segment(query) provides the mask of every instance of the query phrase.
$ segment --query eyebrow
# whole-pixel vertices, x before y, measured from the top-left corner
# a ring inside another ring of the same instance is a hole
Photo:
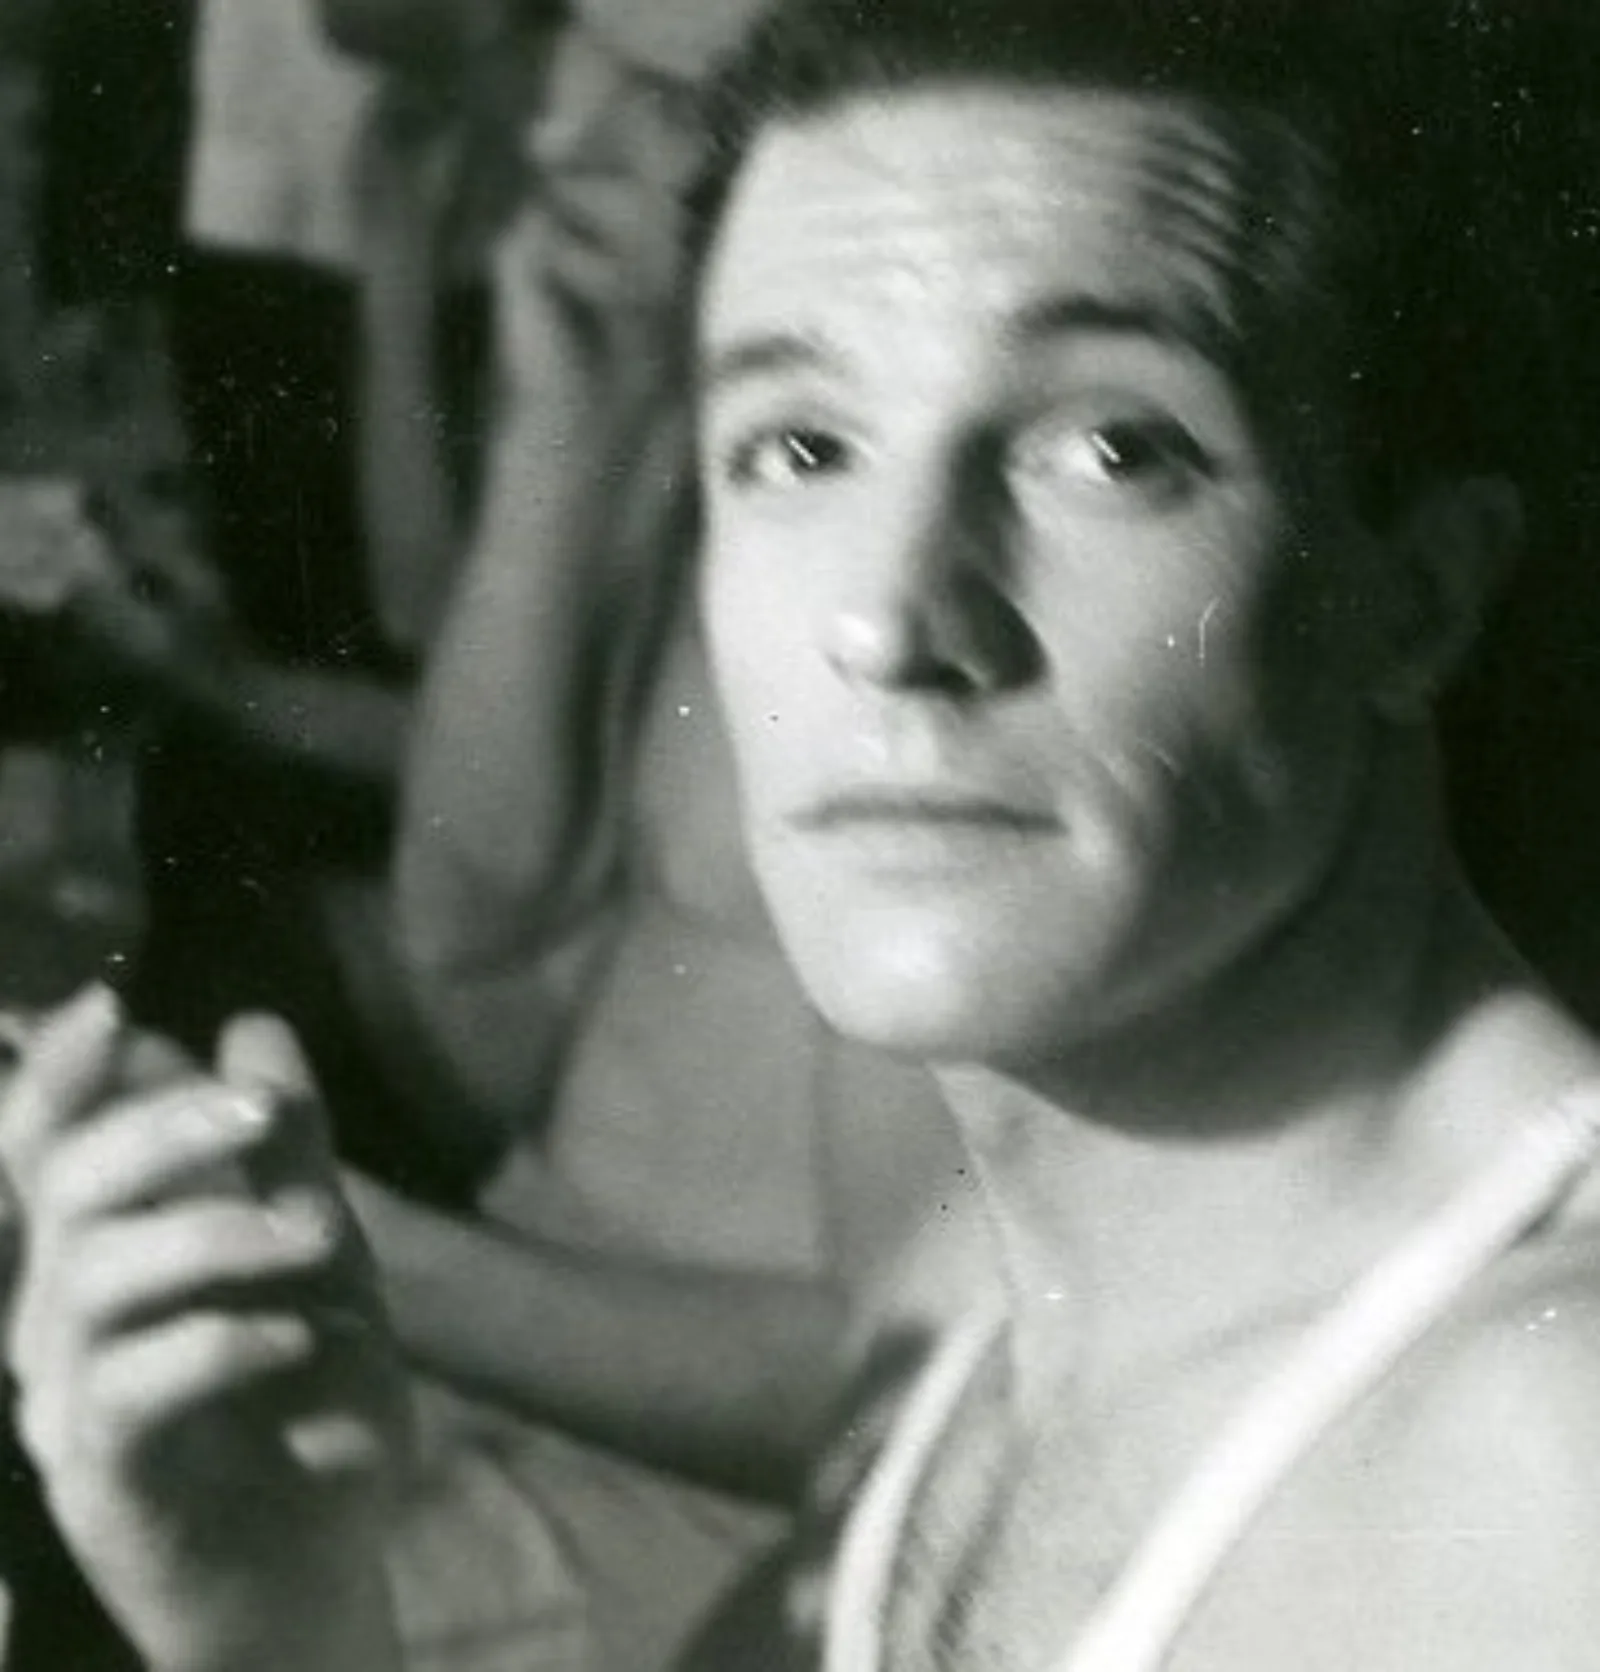
[[[699,372],[698,387],[702,395],[722,391],[746,382],[789,371],[817,369],[833,365],[837,359],[818,339],[801,332],[777,330],[737,340],[726,346],[712,350]]]
[[[1018,346],[1032,346],[1045,339],[1080,334],[1137,336],[1189,350],[1223,367],[1235,362],[1234,333],[1224,319],[1206,305],[1176,306],[1150,301],[1119,301],[1085,293],[1052,294],[1023,305],[1009,320],[1006,333]]]
[[[1005,334],[1015,346],[1029,347],[1047,339],[1077,335],[1125,335],[1174,344],[1224,367],[1233,364],[1233,332],[1213,311],[1203,306],[1183,309],[1146,301],[1115,301],[1089,293],[1057,293],[1025,303],[1005,322]],[[840,359],[823,341],[803,331],[781,329],[752,335],[710,351],[697,379],[701,395],[723,392],[744,383],[793,371],[823,370],[840,365]]]

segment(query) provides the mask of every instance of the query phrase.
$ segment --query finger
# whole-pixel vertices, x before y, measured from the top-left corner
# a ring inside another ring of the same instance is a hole
[[[280,1100],[271,1138],[252,1157],[251,1176],[270,1204],[309,1193],[332,1204],[339,1230],[337,1257],[328,1270],[324,1288],[329,1301],[363,1323],[369,1338],[388,1346],[387,1328],[375,1322],[383,1316],[378,1274],[367,1241],[342,1192],[337,1161],[310,1064],[292,1030],[277,1017],[253,1013],[235,1018],[223,1031],[218,1046],[218,1071],[225,1080],[244,1089],[267,1088]]]
[[[117,1104],[100,1119],[67,1135],[42,1168],[35,1189],[35,1216],[41,1228],[57,1235],[78,1224],[152,1205],[186,1187],[191,1194],[207,1178],[226,1178],[237,1187],[220,1193],[237,1195],[244,1180],[237,1163],[268,1140],[278,1112],[259,1099],[208,1081],[197,1080],[150,1096]]]
[[[182,1046],[162,1035],[140,1028],[129,1028],[124,1035],[118,1081],[120,1088],[129,1093],[153,1090],[178,1078],[192,1078],[199,1072],[195,1059]],[[4,1010],[0,1015],[0,1071],[14,1070],[32,1043],[39,1028],[39,1018]]]
[[[218,1310],[188,1313],[121,1342],[100,1354],[70,1383],[22,1378],[18,1430],[31,1453],[45,1466],[68,1447],[90,1446],[99,1453],[133,1459],[155,1446],[209,1406],[267,1384],[308,1364],[316,1353],[315,1333],[304,1318],[288,1311],[245,1313]]]
[[[411,1446],[410,1410],[391,1336],[377,1319],[340,1307],[313,1308],[307,1315],[317,1337],[319,1350],[314,1368],[298,1391],[305,1404],[283,1424],[282,1439],[290,1458],[304,1470],[324,1478],[369,1474],[384,1464],[400,1462]]]
[[[0,1159],[25,1204],[42,1158],[58,1135],[83,1119],[108,1094],[116,1079],[122,1053],[124,1022],[121,1005],[109,987],[96,983],[40,1022],[10,1083],[0,1113]]]
[[[222,1200],[186,1201],[162,1211],[94,1225],[57,1251],[42,1253],[21,1299],[13,1336],[13,1358],[20,1374],[35,1374],[97,1351],[105,1342],[179,1313],[229,1305],[265,1305],[316,1276],[335,1254],[339,1235],[330,1205],[309,1198],[273,1212],[252,1203]]]

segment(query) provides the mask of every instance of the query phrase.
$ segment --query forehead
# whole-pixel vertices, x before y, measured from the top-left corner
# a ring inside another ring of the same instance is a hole
[[[739,336],[775,326],[848,332],[853,320],[876,334],[898,323],[951,328],[1049,302],[1059,295],[1140,314],[1222,356],[1231,356],[1255,330],[1257,301],[1300,239],[1288,140],[1184,102],[1132,94],[977,87],[865,96],[824,115],[773,127],[756,145],[733,191],[702,292],[702,334],[712,355]]]

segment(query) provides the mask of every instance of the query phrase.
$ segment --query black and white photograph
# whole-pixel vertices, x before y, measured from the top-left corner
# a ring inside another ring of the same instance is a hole
[[[0,1672],[1600,1672],[1600,15],[1588,0],[0,0]]]

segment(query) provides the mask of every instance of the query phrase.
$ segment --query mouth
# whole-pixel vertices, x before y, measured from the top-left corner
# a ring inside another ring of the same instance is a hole
[[[1063,826],[1056,814],[983,795],[929,789],[881,787],[849,790],[825,797],[805,807],[789,821],[796,830],[820,834],[881,831],[1015,834],[1059,834]]]
[[[1029,863],[1039,856],[1047,843],[1062,836],[1064,825],[1054,813],[1001,797],[940,789],[875,787],[849,790],[821,798],[788,821],[790,833],[828,858],[884,885],[899,887],[933,884],[944,890]]]

